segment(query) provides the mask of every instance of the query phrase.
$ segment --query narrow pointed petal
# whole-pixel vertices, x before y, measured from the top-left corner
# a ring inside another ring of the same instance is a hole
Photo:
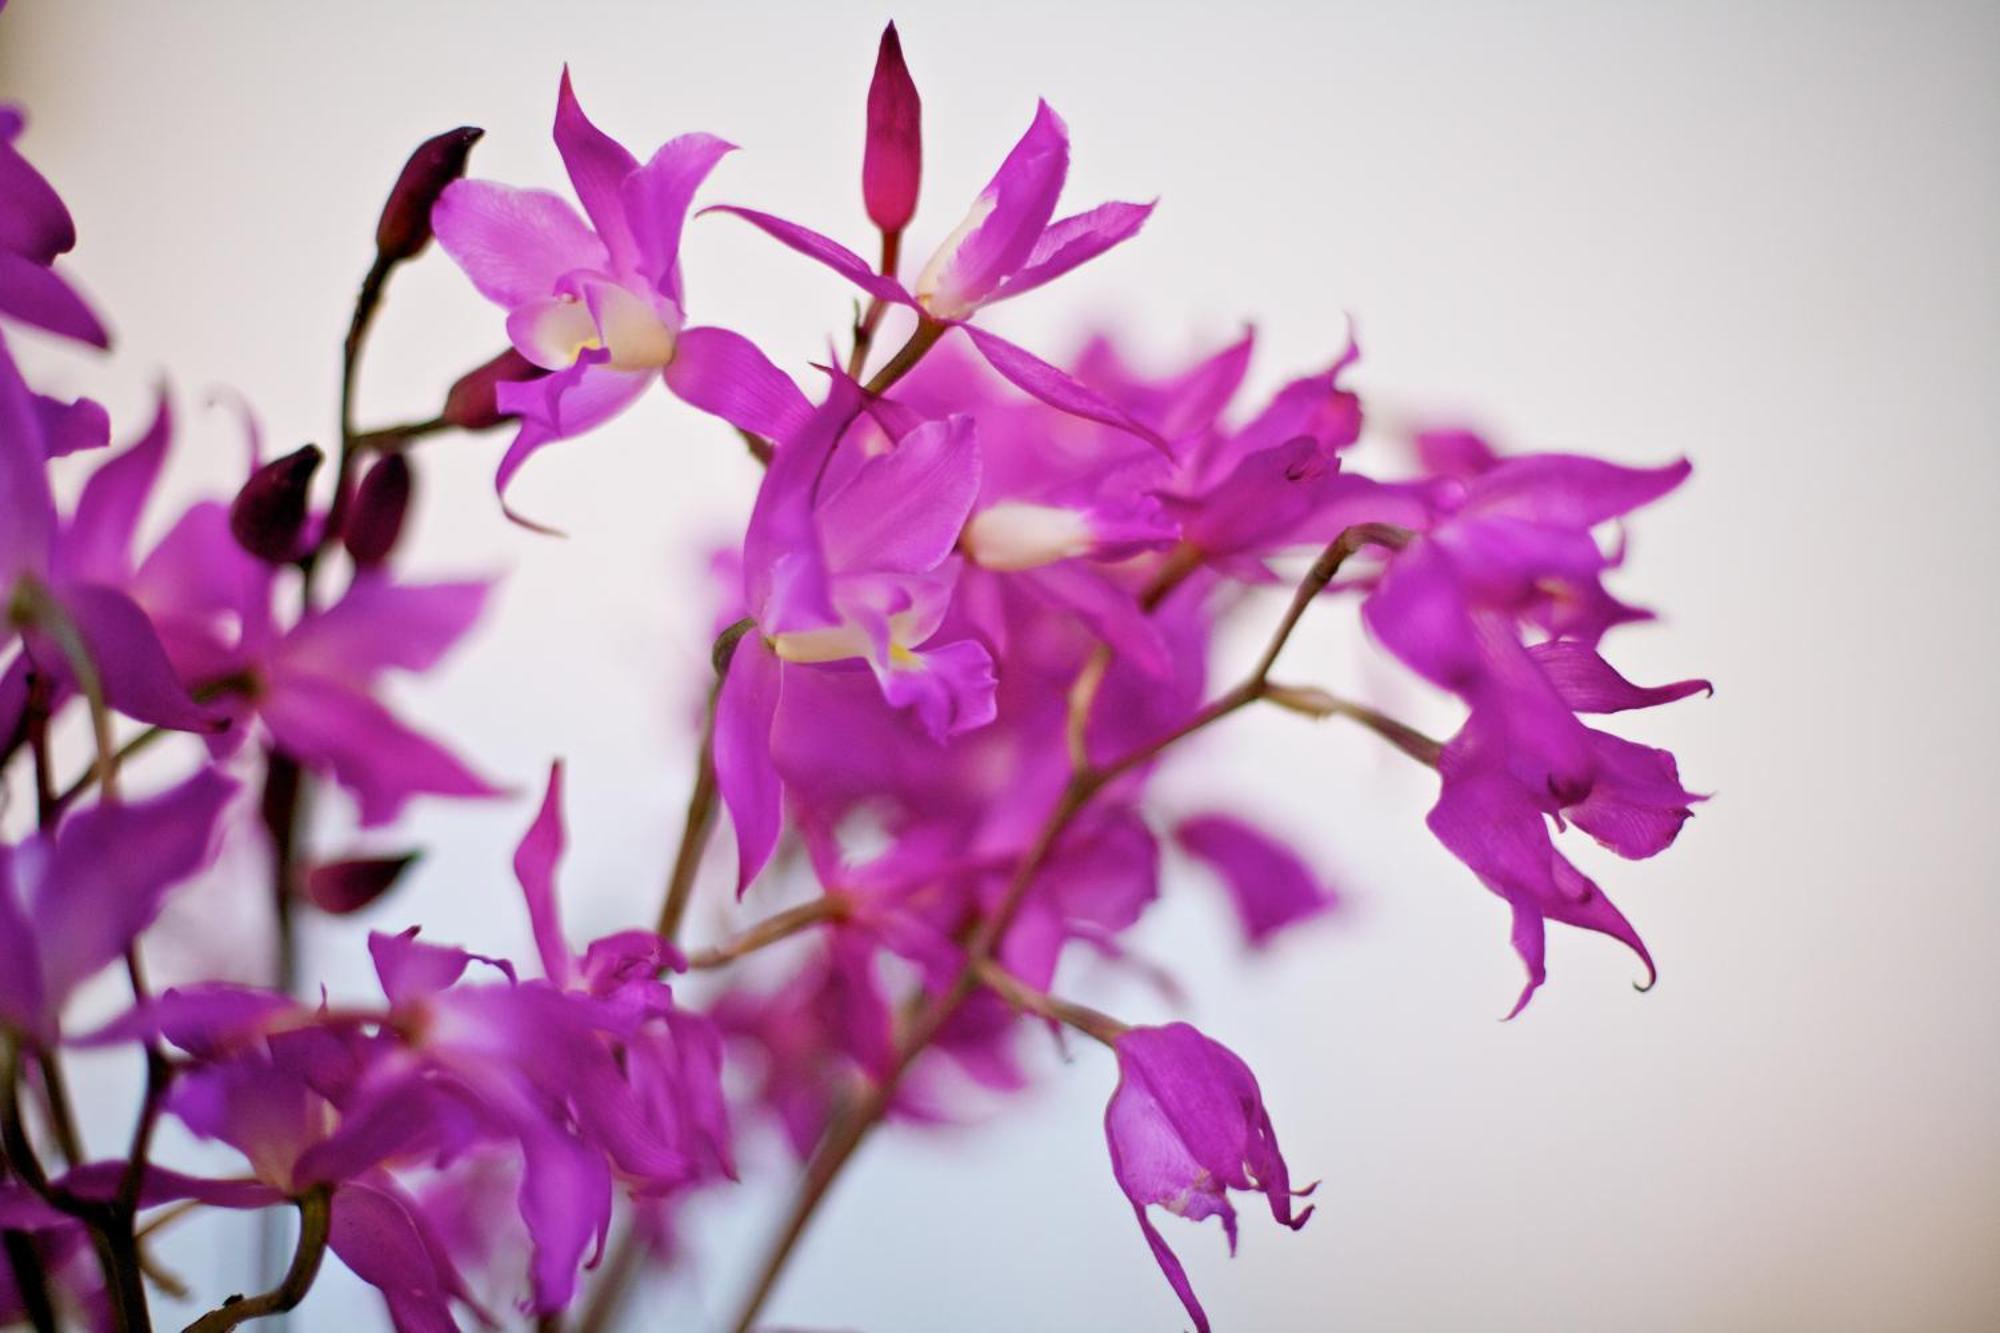
[[[770,440],[788,439],[803,430],[813,411],[811,403],[788,376],[774,365],[748,338],[721,328],[700,327],[683,330],[664,374],[668,388],[684,401],[739,428]]]
[[[173,423],[165,393],[158,395],[153,422],[143,436],[130,448],[107,460],[94,471],[82,490],[65,533],[61,561],[64,574],[75,579],[119,583],[132,571],[131,543],[147,501],[157,481],[169,447]]]
[[[893,22],[884,29],[867,98],[867,128],[863,170],[863,197],[870,220],[884,233],[898,233],[908,224],[917,203],[921,173],[921,100],[903,56],[899,35]]]
[[[546,977],[559,987],[569,984],[572,957],[562,931],[555,881],[555,871],[566,842],[561,808],[563,769],[560,760],[552,764],[544,797],[536,818],[514,854],[513,869],[525,896],[533,933]]]
[[[419,794],[481,799],[502,794],[438,743],[406,727],[375,700],[347,685],[302,673],[288,673],[273,682],[259,705],[261,717],[283,749],[309,766],[325,770],[357,800],[361,825],[372,828],[393,821],[408,801]]]
[[[637,268],[638,246],[628,221],[622,190],[626,178],[639,168],[633,155],[589,121],[576,98],[567,66],[562,72],[553,135],[573,186],[593,227],[602,239],[615,269],[624,272]]]
[[[1001,376],[1032,397],[1058,410],[1133,433],[1171,458],[1172,448],[1153,430],[1139,422],[1103,396],[1028,351],[988,331],[967,323],[959,325],[988,364]]]
[[[810,229],[767,213],[731,205],[717,205],[702,211],[727,213],[744,219],[788,247],[828,267],[872,296],[894,304],[913,305],[911,295],[894,279],[880,275],[861,257],[832,239]]]
[[[1655,468],[1626,467],[1595,458],[1549,454],[1507,458],[1469,483],[1466,507],[1487,515],[1502,515],[1565,528],[1590,528],[1648,504],[1676,489],[1690,474],[1693,466],[1685,459]]]
[[[604,269],[609,261],[605,246],[564,199],[548,191],[519,189],[481,180],[459,180],[446,189],[431,217],[438,241],[483,295],[508,309],[552,296],[561,277],[578,269]]]
[[[378,574],[358,577],[332,607],[309,615],[286,637],[280,655],[285,666],[315,674],[362,683],[371,682],[385,670],[396,669],[421,673],[431,669],[477,624],[493,585],[480,581],[404,585]]]
[[[51,268],[40,265],[11,252],[0,249],[0,311],[41,329],[100,348],[109,347],[109,334],[100,320],[71,286]]]
[[[714,732],[714,763],[718,789],[734,825],[738,854],[738,897],[765,865],[777,842],[782,820],[782,789],[771,751],[771,729],[779,706],[783,667],[754,628],[738,641],[717,699]]]
[[[1040,237],[1025,264],[1000,285],[988,303],[1007,299],[1043,285],[1132,238],[1147,220],[1156,205],[1112,202],[1052,223]]]
[[[651,281],[656,291],[680,308],[685,305],[678,250],[694,195],[724,156],[735,146],[710,134],[692,133],[676,137],[661,146],[643,168],[626,180],[622,190],[623,207],[631,219],[639,254],[633,266]]]

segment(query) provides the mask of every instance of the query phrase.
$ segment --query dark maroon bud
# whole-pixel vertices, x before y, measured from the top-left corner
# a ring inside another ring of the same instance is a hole
[[[383,454],[360,481],[344,521],[342,539],[356,566],[366,568],[382,564],[393,550],[403,530],[412,491],[413,475],[407,456],[399,450]]]
[[[421,853],[411,852],[397,857],[348,859],[320,864],[311,869],[306,881],[307,896],[320,910],[332,915],[345,915],[365,908],[391,889],[405,871],[420,858]]]
[[[499,384],[537,379],[550,373],[510,348],[461,377],[450,389],[440,416],[448,425],[471,431],[488,429],[515,419],[515,414],[502,411],[497,404],[496,391]]]
[[[379,254],[389,261],[405,261],[419,254],[432,238],[431,211],[445,188],[464,174],[471,148],[485,133],[481,128],[461,127],[424,141],[410,156],[388,198],[377,227],[376,243]]]
[[[324,456],[318,447],[311,444],[260,467],[251,475],[231,504],[229,518],[231,532],[246,552],[273,564],[289,563],[302,556],[311,481]]]

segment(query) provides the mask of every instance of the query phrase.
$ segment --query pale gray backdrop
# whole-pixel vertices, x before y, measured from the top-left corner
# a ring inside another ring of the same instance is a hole
[[[2000,1325],[2000,1022],[1996,1022],[1993,611],[2000,306],[2000,11],[1988,4],[906,4],[896,12],[926,102],[928,169],[918,248],[951,224],[1045,94],[1074,131],[1073,200],[1162,196],[1139,242],[996,318],[999,329],[1053,352],[1057,333],[1108,307],[1161,357],[1260,324],[1260,386],[1328,357],[1353,311],[1368,353],[1359,381],[1386,414],[1464,409],[1516,446],[1696,460],[1693,485],[1638,525],[1626,592],[1669,613],[1616,648],[1635,678],[1712,675],[1719,693],[1639,720],[1638,734],[1679,749],[1692,786],[1718,792],[1668,857],[1604,876],[1661,958],[1663,982],[1642,998],[1614,945],[1562,936],[1545,993],[1520,1022],[1497,1024],[1519,983],[1502,910],[1421,829],[1429,784],[1357,733],[1260,716],[1215,737],[1201,775],[1318,843],[1355,909],[1248,967],[1206,887],[1181,874],[1142,939],[1153,957],[1187,959],[1193,1017],[1257,1068],[1296,1172],[1324,1180],[1314,1223],[1293,1236],[1250,1213],[1233,1263],[1216,1229],[1166,1223],[1220,1327],[1235,1329],[1973,1329]],[[561,184],[547,127],[564,59],[594,117],[642,153],[670,134],[705,128],[743,144],[712,190],[865,241],[857,193],[860,111],[880,5],[123,3],[18,0],[0,20],[0,90],[33,110],[26,148],[68,195],[84,237],[72,266],[122,335],[109,367],[36,343],[38,372],[107,397],[129,432],[163,369],[188,413],[174,487],[223,486],[240,466],[235,427],[198,403],[212,385],[240,387],[283,448],[330,431],[337,346],[382,193],[417,138],[464,121],[487,127],[477,170],[521,184]],[[314,946],[315,966],[343,990],[360,986],[360,929],[423,919],[437,936],[518,952],[527,938],[505,863],[548,757],[571,761],[570,913],[580,932],[649,918],[685,787],[686,721],[706,636],[698,546],[739,520],[756,476],[724,430],[658,393],[608,431],[535,462],[517,496],[574,535],[551,543],[506,526],[486,493],[498,440],[427,446],[417,568],[512,571],[493,619],[451,670],[402,698],[524,796],[484,808],[425,806],[413,824],[433,852],[411,892]],[[979,1132],[877,1141],[839,1190],[780,1293],[775,1316],[800,1326],[878,1330],[1175,1329],[1182,1319],[1108,1175],[1098,1118],[1113,1070],[1093,1049]],[[738,327],[799,368],[846,319],[842,284],[730,221],[695,223],[685,258],[694,317]],[[362,391],[370,420],[426,414],[443,382],[499,342],[497,316],[438,258],[399,280]],[[750,1188],[693,1215],[705,1275],[663,1288],[634,1328],[711,1328],[779,1196]],[[1402,700],[1413,694],[1327,614],[1299,644],[1296,673]],[[242,1230],[189,1231],[167,1253],[209,1292],[246,1283]],[[371,1327],[374,1299],[335,1273],[298,1328]],[[251,927],[215,894],[187,953]],[[91,1077],[100,1145],[123,1123],[111,1070]],[[718,878],[693,923],[705,937],[731,920]],[[1094,993],[1133,1015],[1165,1011],[1128,987]]]

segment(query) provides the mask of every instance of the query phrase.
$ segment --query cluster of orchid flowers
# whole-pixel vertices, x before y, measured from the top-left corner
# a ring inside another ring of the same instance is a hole
[[[983,327],[985,307],[1041,286],[1136,234],[1151,206],[1114,202],[1058,219],[1068,131],[1047,105],[908,286],[899,262],[921,175],[920,102],[891,27],[868,95],[863,185],[880,261],[768,212],[710,204],[849,279],[863,294],[845,363],[786,373],[736,332],[689,324],[678,249],[698,193],[732,146],[702,133],[673,138],[643,163],[587,119],[564,74],[553,134],[578,200],[462,177],[477,131],[457,130],[421,145],[391,192],[345,350],[340,446],[326,503],[314,504],[318,449],[253,460],[234,498],[193,503],[146,552],[132,543],[173,435],[168,409],[119,450],[100,406],[38,395],[0,343],[0,601],[7,613],[0,733],[19,839],[0,847],[1,1323],[149,1328],[150,1230],[189,1207],[297,1212],[295,1253],[267,1290],[222,1301],[191,1327],[218,1331],[298,1304],[329,1252],[380,1293],[395,1328],[605,1326],[640,1268],[676,1258],[675,1213],[688,1198],[735,1178],[737,1134],[768,1117],[803,1162],[797,1197],[736,1320],[752,1327],[820,1200],[873,1127],[951,1117],[955,1083],[1014,1092],[1038,1029],[1073,1029],[1112,1048],[1119,1074],[1104,1117],[1112,1177],[1196,1328],[1210,1325],[1153,1212],[1238,1226],[1232,1193],[1257,1193],[1289,1228],[1307,1221],[1251,1070],[1190,1025],[1131,1026],[1054,993],[1075,954],[1141,969],[1123,940],[1160,891],[1163,841],[1214,872],[1254,946],[1334,906],[1335,891],[1285,839],[1226,809],[1181,817],[1163,839],[1147,806],[1151,779],[1180,741],[1252,704],[1351,720],[1438,775],[1432,831],[1508,907],[1532,997],[1550,920],[1612,936],[1653,966],[1628,920],[1557,845],[1569,825],[1626,858],[1662,852],[1692,809],[1671,757],[1582,720],[1684,698],[1706,683],[1634,686],[1598,655],[1606,632],[1646,614],[1609,594],[1607,528],[1680,484],[1686,463],[1642,470],[1566,455],[1503,456],[1466,431],[1417,435],[1411,476],[1377,481],[1345,465],[1364,425],[1351,341],[1323,368],[1241,407],[1249,335],[1165,376],[1138,372],[1101,337],[1061,367]],[[490,959],[392,927],[368,937],[380,999],[335,1004],[297,973],[296,932],[317,912],[404,920],[392,888],[409,857],[323,857],[305,843],[307,800],[337,788],[363,828],[394,823],[413,797],[495,797],[500,788],[380,701],[385,676],[430,670],[477,622],[487,585],[406,581],[395,565],[418,442],[451,430],[514,429],[496,480],[501,496],[532,453],[605,424],[654,381],[735,429],[765,471],[716,615],[715,669],[692,796],[665,903],[639,905],[632,928],[574,947],[563,932],[555,879],[564,841],[560,764],[512,860],[538,957]],[[453,385],[435,419],[371,431],[353,423],[353,376],[385,282],[433,240],[506,315],[507,350]],[[239,827],[262,831],[271,861],[271,983],[148,986],[141,945],[164,905]],[[0,118],[0,318],[102,348],[106,330],[55,264],[76,238],[59,197],[13,147],[21,116]],[[1300,617],[1344,595],[1395,659],[1466,706],[1461,730],[1441,743],[1369,706],[1272,675]],[[142,1052],[147,1073],[127,1145],[108,1157],[87,1150],[62,1079],[64,1055],[86,1048]],[[713,827],[727,812],[742,899],[792,898],[722,943],[687,952],[677,939]],[[1208,680],[1217,629],[1292,556],[1311,558],[1256,663],[1222,689]],[[172,732],[197,736],[185,774],[138,798],[121,791],[120,763]],[[163,1118],[239,1153],[239,1172],[195,1175],[152,1160]],[[71,995],[110,968],[126,972],[130,1003],[107,1023],[68,1022]],[[65,786],[51,729],[69,713],[90,722],[89,767]],[[50,474],[89,468],[66,510]],[[705,991],[675,978],[744,965]]]

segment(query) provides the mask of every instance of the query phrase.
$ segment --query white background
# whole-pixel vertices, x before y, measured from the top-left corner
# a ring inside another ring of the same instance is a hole
[[[1242,957],[1212,892],[1178,873],[1143,943],[1185,967],[1192,1017],[1258,1070],[1295,1172],[1324,1180],[1313,1224],[1292,1236],[1246,1209],[1242,1254],[1227,1261],[1218,1231],[1162,1219],[1221,1328],[1934,1329],[2000,1324],[2000,1010],[1995,1001],[1995,419],[2000,416],[2000,12],[1986,4],[907,5],[897,15],[926,104],[927,175],[916,250],[947,229],[1046,95],[1074,132],[1071,202],[1162,196],[1140,240],[996,319],[996,328],[1047,351],[1106,310],[1156,356],[1180,356],[1258,322],[1260,387],[1326,360],[1353,311],[1368,355],[1359,383],[1384,412],[1471,412],[1513,447],[1599,451],[1634,463],[1693,456],[1693,484],[1639,524],[1623,592],[1669,615],[1612,647],[1637,680],[1711,675],[1719,690],[1627,728],[1678,750],[1691,785],[1718,793],[1668,856],[1603,876],[1662,960],[1659,989],[1634,996],[1631,960],[1593,937],[1557,937],[1550,984],[1520,1022],[1497,1024],[1519,983],[1502,909],[1422,831],[1429,783],[1358,733],[1273,717],[1233,724],[1172,787],[1174,809],[1220,793],[1298,832],[1351,889],[1352,910],[1255,961]],[[36,345],[38,374],[106,398],[129,437],[162,370],[187,411],[176,491],[231,485],[242,457],[235,427],[198,401],[215,384],[242,389],[280,448],[331,431],[337,348],[382,194],[416,140],[462,121],[486,126],[477,173],[561,187],[547,126],[564,59],[592,116],[643,155],[670,134],[705,128],[742,144],[710,190],[867,243],[857,187],[862,97],[882,10],[872,5],[155,4],[17,0],[0,22],[0,91],[33,111],[26,148],[72,203],[84,240],[71,265],[121,335],[109,364]],[[411,891],[314,946],[315,970],[357,986],[361,929],[423,919],[435,936],[520,953],[527,933],[505,865],[543,763],[562,752],[572,763],[571,921],[577,934],[650,919],[687,784],[688,715],[706,645],[700,547],[739,522],[756,477],[726,431],[658,392],[610,429],[531,464],[518,501],[575,535],[547,542],[504,525],[488,493],[497,438],[427,445],[417,570],[509,570],[495,616],[450,671],[401,698],[523,797],[483,808],[423,806],[412,827],[432,853]],[[1093,1049],[978,1131],[879,1139],[836,1192],[775,1303],[780,1323],[872,1330],[1174,1329],[1182,1319],[1109,1176],[1098,1122],[1111,1062]],[[728,219],[695,223],[685,258],[694,319],[737,327],[798,369],[845,323],[842,284]],[[435,255],[398,281],[362,389],[367,419],[428,415],[443,384],[500,344],[499,318]],[[752,1187],[692,1218],[704,1276],[665,1287],[634,1328],[710,1328],[780,1195]],[[1326,608],[1288,669],[1423,711]],[[189,1232],[168,1253],[207,1292],[245,1283],[240,1231]],[[297,1327],[371,1326],[380,1307],[337,1274]],[[692,921],[705,939],[732,919],[718,878]],[[1091,992],[1137,1017],[1166,1011],[1131,989]],[[114,1142],[124,1110],[93,1107],[99,1144]],[[211,948],[246,925],[209,919],[195,933]]]

